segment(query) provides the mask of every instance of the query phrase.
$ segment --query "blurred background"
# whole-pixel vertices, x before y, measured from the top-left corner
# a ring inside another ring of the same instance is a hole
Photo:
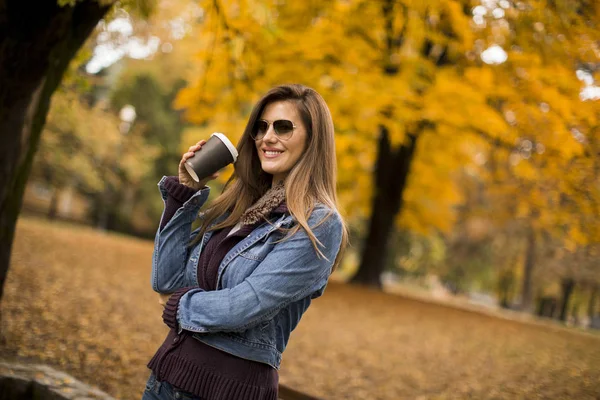
[[[560,338],[560,357],[549,343],[539,352],[516,351],[530,362],[491,366],[488,378],[469,373],[447,377],[447,382],[469,381],[460,390],[450,384],[428,393],[428,373],[435,370],[432,357],[419,368],[419,358],[401,350],[391,364],[407,359],[416,366],[380,382],[358,367],[353,374],[342,349],[331,356],[340,362],[339,380],[315,377],[297,365],[302,351],[291,349],[290,364],[284,364],[282,380],[328,398],[425,398],[537,396],[559,398],[591,398],[600,391],[598,335],[594,330],[600,329],[600,129],[600,5],[592,0],[478,0],[349,0],[315,1],[253,0],[158,0],[150,2],[118,2],[111,5],[69,64],[63,79],[54,93],[25,190],[21,215],[23,231],[51,237],[55,225],[76,233],[86,225],[96,232],[115,232],[144,239],[145,252],[150,251],[163,207],[156,185],[163,175],[176,175],[179,160],[188,147],[218,130],[238,142],[253,104],[272,86],[293,81],[315,88],[328,102],[335,125],[340,210],[351,230],[351,245],[331,289],[330,306],[342,313],[351,304],[393,308],[397,299],[412,299],[385,319],[386,330],[412,316],[408,325],[449,318],[460,309],[500,320],[524,320],[540,329],[524,347],[545,341],[542,331],[574,335]],[[18,227],[11,269],[23,268],[27,246],[19,247]],[[370,331],[347,340],[354,353],[367,334],[375,341],[390,340]],[[477,340],[503,330],[495,326],[485,333],[461,316],[458,325],[476,330]],[[211,198],[217,195],[233,170],[229,166],[212,187]],[[440,324],[426,330],[442,342],[452,335]],[[506,380],[488,387],[481,383],[506,367]],[[8,299],[26,286],[15,277],[7,283]],[[115,389],[119,384],[105,383],[105,388],[127,399],[130,389]],[[315,335],[307,330],[297,340],[309,346]],[[531,367],[540,374],[526,384],[521,380]],[[27,321],[27,311],[12,326],[17,333]],[[540,388],[553,382],[561,389],[546,393]],[[511,335],[531,328],[510,324]],[[471,360],[488,345],[477,342]],[[583,343],[578,351],[561,347],[574,342]],[[464,332],[442,347],[451,349]],[[140,287],[150,292],[145,274]],[[9,345],[12,354],[28,355]],[[76,2],[62,2],[61,7],[74,7]],[[497,356],[488,354],[480,367]],[[347,378],[363,382],[352,387]],[[394,296],[380,298],[380,290]],[[385,357],[373,350],[369,357]],[[432,311],[435,304],[447,311]],[[148,274],[149,263],[139,269]]]

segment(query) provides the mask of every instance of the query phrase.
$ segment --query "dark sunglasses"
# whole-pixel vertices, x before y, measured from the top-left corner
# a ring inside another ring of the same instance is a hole
[[[285,140],[289,139],[292,135],[293,131],[296,127],[291,120],[276,120],[272,122],[273,127],[274,131],[278,138]],[[261,140],[266,134],[268,130],[271,123],[265,120],[258,120],[255,125],[251,135],[254,140]]]

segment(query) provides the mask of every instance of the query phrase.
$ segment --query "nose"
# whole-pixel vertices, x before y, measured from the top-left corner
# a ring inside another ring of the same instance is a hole
[[[273,124],[270,124],[264,137],[263,136],[263,141],[266,142],[276,142],[277,140],[277,136],[274,130]]]

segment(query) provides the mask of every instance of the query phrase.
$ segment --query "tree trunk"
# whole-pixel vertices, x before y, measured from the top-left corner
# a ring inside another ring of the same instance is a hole
[[[109,9],[110,5],[101,6],[95,1],[80,1],[74,6],[59,7],[56,0],[46,0],[34,3],[20,0],[0,0],[0,137],[2,144],[0,148],[0,300],[8,270],[16,222],[21,207],[23,194],[48,110],[51,96],[58,86],[69,63],[99,21]]]
[[[47,218],[51,220],[55,220],[58,214],[58,209],[59,193],[60,193],[59,189],[55,187],[55,188],[52,189],[52,192],[49,207],[48,206]]]
[[[575,283],[573,279],[567,278],[566,279],[562,279],[561,284],[562,295],[561,302],[561,309],[559,319],[565,323],[568,315],[568,304],[571,296],[575,287]]]
[[[538,309],[536,314],[541,317],[554,318],[556,307],[557,309],[557,301],[555,297],[548,296],[544,296],[539,299]]]
[[[501,270],[499,274],[498,281],[498,290],[500,301],[500,306],[507,309],[511,307],[512,297],[511,293],[514,285],[514,272],[511,268],[506,270]]]
[[[384,269],[388,248],[389,237],[393,229],[395,218],[403,204],[403,195],[417,143],[417,135],[409,135],[406,142],[394,151],[391,147],[388,132],[385,127],[380,127],[380,133],[377,160],[375,172],[375,191],[372,206],[372,212],[368,231],[358,271],[350,282],[374,287],[381,288],[380,276]]]
[[[350,282],[381,288],[380,276],[384,269],[388,250],[389,236],[393,229],[395,217],[399,214],[403,205],[403,195],[416,147],[418,136],[425,127],[431,125],[431,121],[421,120],[407,136],[406,141],[397,150],[392,150],[386,127],[380,127],[380,133],[376,167],[374,195],[372,203],[372,212],[367,235],[358,270]],[[403,44],[407,43],[405,36],[410,14],[407,6],[392,0],[385,0],[380,3],[384,23],[385,49],[382,55],[384,60],[388,60],[383,69],[385,74],[389,76],[397,75],[401,66],[393,61],[393,55],[401,54]],[[447,48],[444,47],[434,61],[436,66],[440,67],[448,63]],[[424,58],[431,58],[431,41],[426,40],[424,44],[419,51]],[[398,14],[397,7],[402,8],[401,13],[403,16],[402,27],[399,32],[395,27]],[[381,111],[391,117],[391,112],[385,109]],[[427,89],[422,88],[418,90],[422,96]]]
[[[523,311],[527,312],[531,311],[532,305],[532,278],[535,261],[535,252],[536,242],[535,231],[531,228],[529,228],[524,266],[522,286],[522,292],[520,308]]]

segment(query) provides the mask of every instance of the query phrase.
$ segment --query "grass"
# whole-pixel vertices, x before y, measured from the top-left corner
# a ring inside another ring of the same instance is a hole
[[[600,337],[547,325],[521,322],[331,282],[323,297],[315,301],[292,336],[280,372],[281,382],[298,390],[329,399],[453,399],[458,398],[495,399],[600,399]],[[18,224],[11,265],[1,306],[3,339],[0,352],[6,358],[26,359],[53,365],[122,399],[139,399],[149,372],[145,365],[168,332],[161,319],[161,308],[149,283],[152,243],[119,235],[103,234],[88,228],[22,217]]]

